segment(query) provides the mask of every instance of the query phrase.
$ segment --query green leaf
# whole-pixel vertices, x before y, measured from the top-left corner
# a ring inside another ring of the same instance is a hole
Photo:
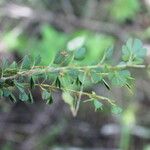
[[[9,97],[9,96],[11,93],[9,89],[3,88],[3,96],[5,97]]]
[[[111,56],[112,58],[114,47],[112,46],[110,47],[104,51],[104,54],[100,62],[102,64],[105,60],[109,60],[110,61]]]
[[[3,92],[1,88],[0,90],[0,98],[4,97],[3,96]]]
[[[19,99],[23,101],[28,101],[29,98],[25,91],[21,92],[19,94]]]
[[[14,83],[16,87],[17,87],[19,91],[23,93],[24,91],[24,85],[23,84],[18,82],[19,81],[14,80]]]
[[[106,55],[105,53],[106,57],[105,55],[106,59],[110,59],[112,57],[114,49],[114,46],[109,47],[106,51]]]
[[[85,36],[84,35],[82,36],[78,36],[72,39],[70,39],[72,40],[68,42],[67,47],[68,50],[72,51],[82,47],[85,43]]]
[[[79,73],[79,70],[75,69],[69,69],[68,71],[68,75],[69,75],[74,78],[77,78]]]
[[[83,60],[85,57],[86,53],[86,49],[83,47],[78,49],[77,49],[74,54],[74,59],[77,60]]]
[[[114,85],[117,86],[121,86],[121,87],[126,85],[128,81],[130,78],[130,72],[127,70],[124,70],[120,71],[116,71],[112,73],[111,72],[108,77],[111,81],[113,86]]]
[[[46,90],[45,89],[42,93],[42,98],[43,100],[47,100],[51,97],[51,93],[50,93]]]
[[[31,61],[28,55],[25,55],[22,62],[21,67],[21,69],[30,69],[31,67]]]
[[[130,38],[126,43],[126,45],[123,45],[122,50],[123,55],[122,56],[123,61],[128,62],[135,64],[141,64],[144,60],[145,55],[146,57],[146,50],[147,49],[143,48],[143,44],[142,44],[141,40],[137,39],[134,39]]]
[[[36,66],[40,64],[41,62],[41,56],[39,54],[35,59],[35,64],[34,65]]]
[[[100,109],[102,110],[102,108],[103,104],[96,99],[93,99],[93,103],[95,108],[95,112],[96,111]]]
[[[13,103],[17,102],[17,101],[14,95],[11,93],[9,96],[9,98]]]
[[[28,95],[29,99],[29,102],[32,103],[34,102],[33,97],[31,92],[30,90]]]
[[[71,51],[59,51],[56,55],[54,60],[54,64],[58,64],[62,66],[66,66],[67,65],[72,61],[73,57],[73,52]]]
[[[79,78],[80,77],[77,77],[75,82],[77,86],[81,86],[82,84],[82,83]]]
[[[31,76],[30,81],[30,87],[32,90],[35,86],[35,80],[33,76]]]
[[[70,93],[71,92],[64,91],[62,94],[63,99],[65,103],[66,103],[71,107],[73,107],[74,103],[74,99]]]
[[[2,58],[2,63],[1,67],[2,65],[2,70],[6,70],[4,69],[8,68],[8,64],[9,64],[7,59],[6,58]]]
[[[113,114],[120,114],[122,112],[122,108],[118,106],[112,106],[111,111]]]
[[[131,49],[128,49],[124,44],[122,47],[122,53],[123,53],[122,57],[123,61],[127,62],[128,61],[130,60],[130,57],[132,54],[130,50]]]
[[[98,83],[102,80],[102,76],[96,72],[91,72],[91,79],[93,83]]]
[[[59,88],[61,88],[61,83],[59,77],[57,77],[55,81],[55,86]]]
[[[10,64],[9,68],[12,69],[18,68],[17,67],[17,63],[15,61],[11,64]]]
[[[53,103],[53,100],[52,95],[47,99],[46,104],[50,104],[49,105]]]
[[[4,86],[5,82],[3,79],[0,79],[0,88],[2,88]]]
[[[3,70],[0,66],[0,77],[2,77],[3,71]]]

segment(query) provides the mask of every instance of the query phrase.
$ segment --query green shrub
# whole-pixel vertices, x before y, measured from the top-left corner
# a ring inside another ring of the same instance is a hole
[[[40,66],[42,59],[39,55],[34,59],[30,58],[28,55],[24,56],[24,57],[20,65],[15,62],[10,65],[7,60],[3,59],[0,70],[0,97],[5,97],[9,98],[13,103],[19,100],[30,103],[33,103],[34,101],[32,94],[32,89],[38,87],[41,89],[42,97],[47,104],[52,104],[53,100],[53,92],[57,90],[61,90],[64,101],[69,105],[72,112],[74,116],[77,114],[83,95],[86,99],[82,102],[90,102],[95,108],[95,110],[102,110],[106,103],[110,104],[112,109],[112,113],[116,114],[121,112],[121,108],[117,106],[117,105],[113,99],[104,96],[98,95],[93,91],[91,92],[85,92],[84,89],[87,85],[100,84],[104,84],[108,90],[111,90],[112,86],[126,87],[131,91],[131,84],[134,78],[131,75],[129,68],[144,68],[147,66],[142,65],[144,58],[146,54],[146,50],[139,39],[129,39],[126,43],[122,48],[122,56],[120,60],[116,65],[112,65],[109,60],[112,59],[113,51],[113,46],[105,50],[101,59],[96,64],[92,64],[80,65],[75,62],[85,60],[87,51],[83,48],[79,48],[71,51],[67,50],[58,51],[55,57],[53,62],[51,62],[46,66]],[[20,96],[15,96],[14,92],[15,88],[18,92]]]

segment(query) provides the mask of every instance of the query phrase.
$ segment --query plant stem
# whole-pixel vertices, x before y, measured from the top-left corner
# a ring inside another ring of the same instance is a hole
[[[114,100],[108,98],[103,96],[98,95],[85,92],[82,91],[82,95],[89,97],[89,98],[93,98],[106,101],[112,105],[116,106],[114,105],[116,105]],[[44,87],[45,88],[49,88],[55,90],[66,90],[74,93],[78,95],[80,95],[80,91],[78,91],[71,89],[67,89],[62,87],[60,88],[53,85],[45,84],[36,84],[36,86],[38,86],[42,88]]]
[[[102,69],[106,67],[106,65],[99,65],[83,66],[73,66],[69,65],[71,66],[60,67],[56,67],[42,66],[37,66],[30,70],[19,71],[14,75],[6,77],[4,77],[0,78],[5,80],[8,79],[15,79],[21,76],[26,76],[39,75],[45,73],[52,73],[64,71],[64,72],[67,71],[74,69],[79,71],[84,72],[85,70],[89,70],[98,68]],[[143,65],[136,65],[125,64],[121,65],[111,66],[112,65],[107,66],[107,69],[110,70],[117,70],[129,68],[142,68],[140,69],[148,68],[149,70],[150,66],[149,64],[149,66]],[[103,72],[102,73],[103,75]]]

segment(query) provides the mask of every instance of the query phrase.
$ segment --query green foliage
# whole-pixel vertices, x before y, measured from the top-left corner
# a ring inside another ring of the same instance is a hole
[[[30,87],[32,90],[35,86],[35,80],[33,76],[31,76],[30,81]]]
[[[13,31],[7,32],[3,35],[3,39],[2,39],[4,43],[6,43],[8,48],[11,49],[18,47],[20,42],[18,36],[18,32],[15,30],[11,30]]]
[[[43,25],[40,30],[40,34],[41,38],[38,38],[33,36],[29,36],[25,34],[18,35],[16,32],[9,32],[5,34],[3,39],[2,39],[8,46],[9,50],[18,49],[18,52],[23,56],[26,54],[30,54],[31,57],[34,58],[38,56],[39,56],[42,58],[40,64],[43,65],[49,65],[53,60],[57,52],[61,49],[63,49],[67,42],[68,38],[67,34],[62,33],[57,31],[48,25]],[[24,51],[25,50],[27,51]]]
[[[40,34],[40,38],[34,37],[31,35],[29,38],[28,35],[22,34],[18,36],[17,33],[13,32],[10,34],[11,36],[9,37],[9,32],[4,35],[4,39],[1,39],[8,45],[9,45],[8,49],[12,50],[14,49],[18,49],[18,51],[22,56],[30,54],[31,59],[37,58],[35,60],[39,61],[41,62],[37,64],[40,65],[51,65],[57,54],[60,50],[76,51],[80,51],[75,55],[76,63],[83,64],[90,64],[97,63],[102,57],[103,53],[104,53],[106,48],[113,44],[114,44],[114,38],[110,36],[108,36],[101,34],[95,34],[88,31],[80,31],[74,32],[71,36],[67,34],[60,32],[59,32],[50,26],[48,25],[44,25],[41,27]],[[16,44],[12,45],[11,43],[14,43],[14,39]],[[79,62],[78,63],[78,59],[83,60]],[[35,63],[35,67],[37,65],[36,61]],[[83,58],[83,55],[85,59],[81,59]],[[86,55],[83,54],[86,53]]]
[[[133,19],[138,11],[139,11],[140,7],[140,1],[138,0],[113,0],[112,4],[111,5],[111,16],[116,20],[119,22],[123,22],[127,20],[125,19]]]
[[[143,61],[146,54],[146,49],[143,48],[142,42],[138,39],[129,39],[126,43],[122,48],[122,54],[120,62],[114,66],[110,64],[108,60],[113,56],[113,47],[108,48],[104,51],[103,55],[99,61],[96,65],[80,65],[80,63],[86,59],[86,54],[87,52],[85,48],[72,49],[71,51],[67,50],[59,51],[52,62],[51,66],[39,66],[42,57],[38,56],[34,59],[31,58],[27,55],[24,56],[21,63],[16,64],[14,61],[13,64],[9,64],[7,60],[3,59],[0,69],[1,73],[0,84],[0,97],[8,97],[12,102],[16,102],[18,99],[25,102],[33,103],[34,101],[32,94],[32,89],[39,87],[41,90],[42,99],[48,104],[52,104],[53,100],[53,96],[52,95],[53,91],[60,90],[62,91],[62,97],[67,104],[69,105],[72,112],[75,116],[78,111],[81,100],[83,97],[89,99],[84,101],[87,102],[89,101],[93,103],[95,110],[102,110],[102,108],[106,102],[110,104],[111,108],[111,112],[115,114],[121,113],[122,109],[115,104],[115,101],[109,98],[99,95],[94,92],[90,93],[84,91],[84,87],[88,85],[96,84],[100,85],[103,84],[108,90],[112,90],[112,86],[126,87],[130,88],[131,80],[133,80],[132,76],[128,69],[129,67],[138,68],[145,68],[146,66],[141,64]],[[19,94],[17,98],[14,89],[16,89]],[[50,79],[53,81],[49,83]],[[53,75],[53,78],[50,76]]]
[[[45,89],[42,93],[42,97],[44,101],[45,99],[46,103],[46,104],[50,104],[53,103],[53,100],[51,92],[49,92],[46,90]]]
[[[129,80],[131,76],[130,77],[130,72],[128,70],[124,70],[122,71],[116,71],[112,73],[108,74],[110,75],[108,76],[112,83],[112,85],[120,86],[124,86],[128,83],[128,79]]]
[[[31,63],[30,59],[28,55],[26,55],[23,59],[21,66],[22,69],[30,69],[31,65]]]
[[[34,102],[32,94],[30,90],[29,91],[28,96],[30,104],[31,103],[33,103]]]
[[[70,107],[73,112],[74,103],[74,99],[70,93],[71,92],[64,91],[62,95],[62,97],[65,103],[67,103]]]
[[[150,144],[148,145],[146,145],[144,149],[145,150],[150,150]]]
[[[10,92],[9,99],[13,102],[17,102],[16,97],[11,93]]]
[[[114,114],[120,114],[122,112],[122,108],[121,108],[117,106],[112,106],[112,108],[111,112]]]
[[[95,99],[93,99],[93,103],[95,108],[95,112],[96,111],[100,109],[102,109],[103,104],[97,100]]]
[[[74,58],[76,60],[81,60],[85,58],[86,53],[86,49],[83,47],[81,48],[80,48],[75,51]]]
[[[21,93],[20,91],[19,98],[22,102],[23,101],[28,101],[29,98],[25,91],[22,91]]]
[[[4,145],[1,149],[4,150],[14,150],[12,147],[12,143],[8,142],[5,144]]]
[[[133,64],[139,64],[143,63],[143,60],[146,54],[146,50],[147,49],[143,48],[142,42],[138,39],[136,39],[132,40],[134,39],[129,39],[126,44],[127,45],[123,45],[122,50],[123,55],[122,56],[123,61]]]
[[[54,60],[54,63],[57,64],[62,65],[60,66],[65,66],[69,64],[73,58],[73,52],[71,51],[59,51],[56,56]]]
[[[81,63],[84,64],[93,64],[97,63],[102,59],[103,55],[104,54],[106,49],[110,47],[110,46],[114,44],[114,40],[111,36],[101,35],[103,34],[98,34],[94,35],[89,33],[89,34],[86,35],[86,38],[84,46],[86,49],[86,54],[85,59],[80,62],[81,65]]]

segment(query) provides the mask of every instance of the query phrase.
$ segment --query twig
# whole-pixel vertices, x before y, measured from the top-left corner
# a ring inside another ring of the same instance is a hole
[[[103,69],[103,68],[107,67],[104,65],[98,65],[82,66],[74,66],[70,65],[70,66],[61,67],[57,67],[41,66],[43,67],[39,66],[39,67],[37,66],[30,70],[20,71],[20,72],[18,71],[16,75],[11,76],[7,77],[3,77],[1,78],[2,80],[13,79],[23,76],[27,76],[38,75],[45,73],[50,73],[61,72],[61,71],[65,72],[73,69],[83,72],[86,70],[94,69],[99,68]],[[144,69],[148,68],[149,70],[150,66],[150,65],[146,66],[148,65],[143,65],[123,64],[124,65],[110,66],[112,65],[107,66],[108,71],[109,70],[112,71],[124,69],[129,68],[139,68]],[[105,73],[106,75],[108,74],[106,73]],[[102,73],[103,75],[103,72]]]
[[[83,77],[82,84],[81,86],[79,95],[77,103],[74,114],[72,115],[76,116],[78,112],[81,100],[81,99],[83,92],[84,84],[86,77],[86,72],[85,72]]]
[[[95,98],[101,100],[107,101],[108,102],[112,105],[115,105],[115,101],[103,96],[98,95],[85,92],[82,91],[82,95],[86,96],[90,98]],[[62,90],[66,90],[74,93],[78,95],[80,95],[80,91],[78,91],[71,89],[67,89],[62,87],[60,88],[52,85],[46,84],[36,84],[36,86],[37,86],[53,89]]]

